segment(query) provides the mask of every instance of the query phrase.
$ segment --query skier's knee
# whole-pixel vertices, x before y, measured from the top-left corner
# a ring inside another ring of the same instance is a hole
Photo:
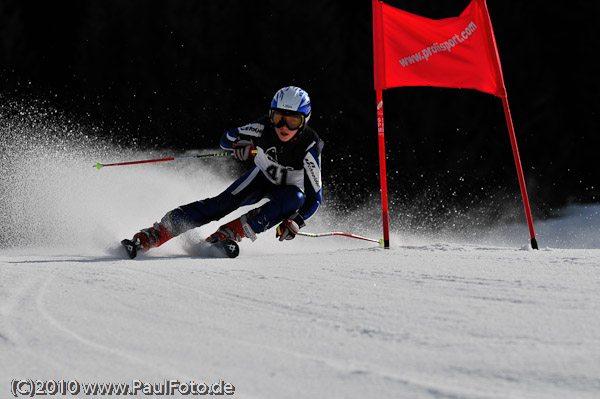
[[[306,196],[304,194],[301,190],[297,190],[294,197],[293,197],[296,202],[295,207],[297,209],[299,209],[303,204],[304,206],[304,201],[306,200]]]
[[[167,212],[161,220],[161,222],[172,236],[177,236],[192,228],[191,224],[187,216],[181,208],[177,208],[168,212]]]
[[[285,218],[295,212],[302,207],[304,203],[306,198],[304,193],[299,189],[295,187],[291,187],[281,192],[278,196],[273,199],[275,204],[279,204],[276,209],[277,216],[270,219],[281,218]]]
[[[296,187],[288,187],[283,190],[277,195],[272,198],[273,203],[278,205],[277,210],[280,217],[284,218],[295,212],[302,207],[305,201],[306,197],[302,190]]]

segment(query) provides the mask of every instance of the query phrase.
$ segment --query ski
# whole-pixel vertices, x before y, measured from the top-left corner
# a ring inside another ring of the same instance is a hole
[[[238,244],[234,240],[230,239],[226,239],[215,243],[208,243],[204,245],[207,245],[203,251],[206,254],[210,257],[218,257],[225,256],[230,258],[234,258],[238,256],[240,251]],[[123,239],[121,243],[130,259],[136,258],[138,250],[138,245],[134,241],[127,239]]]
[[[230,238],[211,244],[213,247],[217,248],[225,254],[228,258],[234,258],[238,256],[240,251],[237,242]]]
[[[128,239],[121,240],[121,244],[125,249],[130,259],[134,259],[137,255],[137,245],[133,241]]]

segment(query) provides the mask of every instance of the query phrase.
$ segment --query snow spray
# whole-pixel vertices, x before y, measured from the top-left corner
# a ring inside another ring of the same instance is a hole
[[[104,168],[100,171],[89,166],[100,160],[107,163],[174,155],[172,151],[145,151],[134,148],[124,148],[108,138],[101,128],[85,121],[81,122],[46,104],[38,102],[29,103],[2,101],[0,108],[0,212],[4,216],[0,236],[0,248],[69,248],[82,253],[108,250],[111,254],[121,239],[130,237],[140,229],[150,226],[168,211],[178,206],[219,194],[241,173],[240,164],[230,157],[213,160],[192,159],[187,162],[167,162],[129,166],[122,168]],[[336,248],[357,247],[357,240],[331,239],[316,240],[300,238],[290,243],[277,243],[273,232],[265,232],[258,241],[245,249],[245,253],[300,253],[318,248],[331,249],[333,241]],[[213,222],[176,239],[169,247],[161,250],[160,255],[182,254],[181,247],[189,254],[198,255],[188,244],[201,240],[219,226],[219,222]],[[349,223],[361,218],[357,213],[341,218],[328,214],[326,205],[310,221],[311,231],[327,231],[338,226],[357,227]],[[228,220],[249,211],[246,206],[231,214]],[[190,151],[181,156],[193,156],[196,152]],[[218,142],[218,134],[215,138],[215,147]]]
[[[0,235],[0,248],[23,247],[52,247],[61,246],[87,248],[105,247],[131,235],[141,228],[149,226],[172,208],[219,192],[228,185],[228,173],[214,173],[214,168],[219,166],[196,160],[175,165],[132,166],[128,168],[109,168],[101,172],[89,166],[99,158],[107,161],[158,156],[156,152],[122,148],[103,137],[101,129],[93,125],[79,122],[44,104],[27,104],[3,101],[0,110],[0,209],[3,219]],[[228,160],[219,160],[221,169]]]

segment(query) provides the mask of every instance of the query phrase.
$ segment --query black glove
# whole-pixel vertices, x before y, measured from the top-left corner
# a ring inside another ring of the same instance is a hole
[[[276,237],[281,241],[287,240],[291,240],[294,238],[301,228],[305,226],[303,218],[297,213],[295,213],[285,220],[277,227],[276,232]]]
[[[233,152],[234,157],[238,160],[245,161],[249,159],[251,155],[254,155],[255,147],[251,140],[238,140],[232,144]]]

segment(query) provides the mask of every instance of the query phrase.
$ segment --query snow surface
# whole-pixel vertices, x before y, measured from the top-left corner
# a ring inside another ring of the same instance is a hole
[[[196,243],[212,232],[218,223],[198,229],[134,260],[125,259],[116,242],[155,221],[173,207],[221,192],[236,174],[232,160],[192,161],[98,169],[90,167],[97,162],[117,162],[171,154],[129,152],[74,139],[54,139],[46,124],[14,124],[2,134],[20,134],[20,140],[4,141],[1,159],[3,232],[0,253],[0,397],[8,397],[12,378],[77,380],[81,382],[160,382],[167,379],[213,383],[221,379],[234,385],[237,398],[600,398],[600,205],[577,205],[565,209],[563,218],[536,222],[540,251],[530,250],[526,223],[495,227],[471,240],[454,231],[410,236],[395,229],[389,251],[370,243],[341,237],[300,238],[280,244],[269,231],[253,243],[241,242],[241,256],[235,259],[203,258]],[[306,231],[317,232],[353,227],[349,232],[377,238],[381,234],[358,223],[359,214],[339,223],[324,210],[311,219]]]

